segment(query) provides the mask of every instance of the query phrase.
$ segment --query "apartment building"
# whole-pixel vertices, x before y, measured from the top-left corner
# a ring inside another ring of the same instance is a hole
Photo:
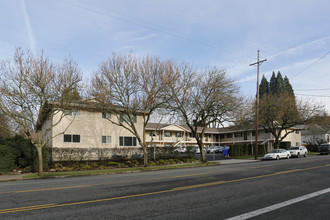
[[[104,152],[108,152],[107,157],[111,157],[114,153],[114,149],[121,150],[126,150],[125,154],[141,153],[141,149],[135,136],[130,131],[112,122],[123,122],[124,115],[116,115],[110,110],[101,110],[93,103],[86,104],[73,105],[65,111],[59,112],[46,120],[43,127],[44,132],[44,136],[48,141],[48,147],[57,151],[71,149],[79,149],[80,159],[83,158],[82,155],[87,149],[91,151],[89,157],[94,158],[99,158],[98,152],[102,152],[103,157]],[[146,128],[145,134],[148,145],[155,145],[160,147],[173,146],[198,146],[188,127],[174,124],[165,124],[149,123]],[[255,129],[207,128],[204,135],[203,140],[204,146],[222,146],[236,144],[253,144],[255,141]],[[270,150],[273,148],[274,138],[271,133],[267,133],[264,129],[260,128],[258,138],[260,144],[264,144]],[[292,146],[300,145],[301,139],[301,133],[299,129],[295,129],[293,133],[289,134],[284,141],[290,141]],[[143,133],[143,112],[138,112],[134,117],[137,130],[141,138]],[[59,159],[61,152],[56,154],[54,150],[51,154],[53,160]]]
[[[197,146],[197,143],[195,139],[192,135],[189,128],[187,126],[183,126],[172,124],[166,124],[148,123],[146,130],[146,140],[149,144],[153,144],[159,146]],[[245,129],[223,128],[207,128],[204,135],[203,140],[204,146],[221,146],[237,144],[251,144],[255,143],[255,129]],[[266,132],[263,128],[259,128],[258,140],[259,144],[263,144],[267,146],[269,151],[273,148],[274,140],[272,133]],[[291,146],[301,145],[301,133],[299,129],[291,128],[295,131],[289,134],[283,141],[291,142]]]

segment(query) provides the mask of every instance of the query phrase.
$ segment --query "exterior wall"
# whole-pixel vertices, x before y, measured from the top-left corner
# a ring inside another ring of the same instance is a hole
[[[188,146],[196,146],[197,143],[194,137],[190,137],[191,133],[183,129],[179,129],[175,126],[168,126],[157,131],[148,130],[146,133],[146,139],[147,143],[151,144],[151,138],[150,133],[154,132],[155,136],[152,137],[152,144],[159,146],[177,146],[181,145]],[[255,131],[251,130],[242,130],[238,131],[233,131],[214,133],[206,132],[203,139],[204,146],[220,146],[235,144],[253,144],[255,141]],[[266,145],[267,149],[271,150],[273,147],[274,138],[272,134],[268,132],[266,134],[265,130],[260,129],[258,136],[259,143]],[[290,142],[293,147],[297,143],[301,144],[301,131],[298,135],[294,132],[287,136],[284,140]],[[185,136],[179,138],[174,135],[178,131],[184,132]],[[163,137],[164,133],[172,131],[172,137]]]
[[[65,116],[59,124],[53,127],[53,137],[52,146],[59,148],[115,148],[119,147],[119,136],[125,136],[134,137],[127,129],[113,124],[107,119],[102,117],[102,112],[96,112],[80,111],[80,116]],[[64,142],[64,134],[80,135],[80,143],[76,143]],[[143,127],[143,123],[142,116],[137,116],[137,130],[140,131],[140,135],[142,135]],[[102,141],[102,136],[111,136],[111,143],[103,144]],[[60,119],[60,114],[54,116],[54,122]],[[112,115],[112,120],[117,120],[116,116]],[[138,148],[138,142],[137,145]]]
[[[295,131],[287,136],[284,140],[284,141],[291,142],[291,146],[298,146],[302,144],[301,137],[301,131],[297,130],[298,131]],[[283,136],[285,133],[285,131],[283,131],[281,135]]]

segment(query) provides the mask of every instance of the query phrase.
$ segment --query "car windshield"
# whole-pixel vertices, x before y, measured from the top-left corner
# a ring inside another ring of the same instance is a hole
[[[289,150],[298,150],[300,148],[298,147],[290,147]]]
[[[279,153],[280,151],[281,150],[275,149],[274,149],[269,153]]]

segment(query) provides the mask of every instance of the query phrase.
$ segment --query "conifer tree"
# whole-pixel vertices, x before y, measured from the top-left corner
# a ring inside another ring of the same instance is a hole
[[[284,82],[287,93],[291,96],[294,96],[294,92],[292,86],[289,81],[288,77],[286,75],[284,78]]]
[[[269,93],[271,94],[275,94],[276,92],[276,76],[274,71],[273,73],[269,83]]]
[[[269,94],[269,83],[265,76],[263,75],[259,88],[259,94],[261,98],[264,96]]]

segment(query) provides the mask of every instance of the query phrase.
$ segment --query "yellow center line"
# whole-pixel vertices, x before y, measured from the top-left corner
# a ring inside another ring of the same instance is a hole
[[[95,184],[81,185],[74,186],[60,187],[50,188],[38,189],[24,190],[18,191],[4,192],[0,192],[0,196],[2,194],[20,193],[37,192],[44,191],[61,190],[68,189],[81,188],[97,186],[114,184],[136,182],[136,180],[130,180],[128,181],[121,181],[106,183]],[[193,176],[206,175],[211,173],[199,173],[197,174],[190,174],[178,176],[165,177],[155,178],[149,178],[141,180],[141,181],[152,180],[171,179],[172,178],[179,178]]]
[[[322,168],[330,166],[330,164],[327,164],[327,165],[312,167],[304,169],[297,169],[279,172],[256,176],[226,181],[218,181],[206,183],[191,185],[181,187],[177,187],[172,189],[153,192],[137,194],[117,197],[107,198],[103,199],[93,200],[78,202],[71,203],[55,204],[50,204],[31,206],[16,208],[15,208],[0,210],[0,214],[3,214],[15,212],[20,212],[32,210],[38,210],[42,209],[60,207],[77,205],[94,203],[107,201],[123,199],[137,197],[152,195],[167,193],[198,188],[209,186],[217,185],[242,181],[254,179],[258,179],[266,177],[285,174],[290,173],[297,172],[314,169]]]

